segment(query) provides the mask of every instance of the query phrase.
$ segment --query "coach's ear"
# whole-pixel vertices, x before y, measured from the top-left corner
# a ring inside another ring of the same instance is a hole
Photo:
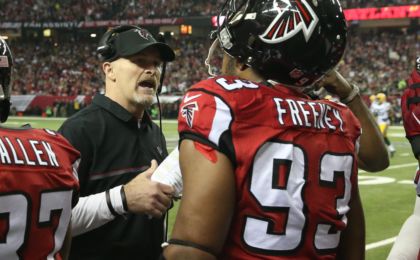
[[[116,80],[112,64],[111,62],[104,62],[102,65],[102,69],[105,74],[105,77],[110,80],[113,81],[115,81]]]

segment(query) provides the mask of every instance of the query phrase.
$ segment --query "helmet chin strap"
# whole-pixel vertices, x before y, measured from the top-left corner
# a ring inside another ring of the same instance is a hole
[[[217,47],[218,41],[219,41],[217,37],[213,42],[209,50],[208,55],[205,61],[205,66],[207,67],[209,75],[213,77],[217,76],[217,75],[213,73],[211,62],[211,60],[213,57],[215,51]]]

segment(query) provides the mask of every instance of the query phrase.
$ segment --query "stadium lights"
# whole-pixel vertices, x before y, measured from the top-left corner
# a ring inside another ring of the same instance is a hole
[[[44,29],[43,32],[43,36],[46,37],[51,37],[51,32],[52,34],[51,29]]]
[[[92,38],[96,38],[97,34],[95,33],[91,33],[90,36]]]

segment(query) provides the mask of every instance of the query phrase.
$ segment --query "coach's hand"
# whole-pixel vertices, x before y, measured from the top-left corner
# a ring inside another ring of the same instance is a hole
[[[156,217],[160,217],[165,214],[166,210],[170,207],[172,198],[174,191],[171,186],[156,182],[150,180],[151,176],[158,166],[156,160],[152,160],[151,167],[137,176],[123,187],[126,196],[128,211],[134,213],[145,214]]]

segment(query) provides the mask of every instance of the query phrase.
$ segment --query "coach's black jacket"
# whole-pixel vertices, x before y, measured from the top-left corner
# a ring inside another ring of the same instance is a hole
[[[140,124],[131,114],[118,104],[103,95],[96,95],[92,104],[65,121],[59,130],[81,153],[81,163],[78,171],[80,182],[80,197],[102,192],[118,185],[125,184],[138,174],[148,168],[152,159],[156,159],[160,163],[167,155],[167,151],[164,138],[158,126],[152,121],[146,112]],[[103,226],[87,233],[74,237],[72,243],[70,259],[78,260],[115,259],[158,259],[161,252],[161,244],[163,240],[164,232],[163,219],[150,219],[145,215],[129,214],[125,216],[120,216]]]

